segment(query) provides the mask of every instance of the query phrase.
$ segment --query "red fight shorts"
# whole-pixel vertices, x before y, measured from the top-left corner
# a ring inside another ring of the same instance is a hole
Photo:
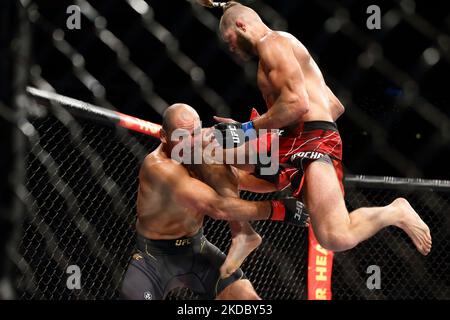
[[[260,169],[264,166],[256,165],[255,176],[269,181],[275,184],[278,190],[285,190],[290,188],[294,197],[299,199],[304,182],[304,173],[308,165],[314,161],[322,161],[327,162],[334,166],[340,185],[342,191],[344,194],[343,179],[342,154],[342,142],[335,122],[319,121],[302,122],[294,131],[279,130],[279,169],[277,173],[273,175],[263,175]],[[261,150],[261,145],[270,150],[270,138],[264,136],[259,138],[258,145],[259,152]]]

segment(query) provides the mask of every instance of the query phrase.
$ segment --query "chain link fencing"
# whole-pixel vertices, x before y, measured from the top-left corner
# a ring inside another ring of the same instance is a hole
[[[20,245],[18,264],[21,274],[18,286],[22,290],[21,299],[117,299],[120,281],[131,255],[134,243],[135,205],[139,166],[145,155],[153,150],[158,143],[155,139],[92,123],[77,123],[67,111],[54,109],[54,113],[41,118],[36,118],[29,124],[35,130],[30,139],[33,144],[26,160],[27,176],[26,180],[28,215],[23,224],[24,235]],[[266,299],[299,299],[305,296],[307,252],[306,230],[282,224],[262,221],[254,223],[254,227],[264,238],[264,244],[245,263],[244,268],[248,277],[252,280],[256,290]],[[205,229],[207,238],[225,252],[231,240],[227,223],[206,218]],[[82,283],[80,290],[69,290],[66,283],[69,275],[65,272],[71,264],[80,267]],[[257,200],[273,198],[277,195],[242,193],[243,198]],[[192,292],[182,292],[169,295],[173,298],[193,298]],[[286,242],[282,237],[287,234],[292,241]]]
[[[448,181],[427,181],[416,179],[393,179],[386,178],[373,180],[366,178],[347,180],[347,204],[350,211],[364,206],[379,206],[388,204],[398,197],[406,198],[429,226],[433,240],[433,245],[431,253],[425,257],[418,253],[412,242],[404,232],[397,228],[389,228],[382,230],[373,237],[365,241],[350,251],[335,254],[332,284],[335,299],[450,299],[450,186]],[[371,288],[371,277],[374,273],[369,266],[374,266],[379,269],[379,289]]]
[[[106,1],[69,0],[60,1],[32,0],[20,1],[26,12],[24,19],[30,24],[34,42],[31,55],[30,80],[34,86],[80,97],[110,110],[119,105],[126,111],[148,119],[158,119],[170,101],[187,101],[195,105],[205,119],[213,114],[237,116],[241,110],[230,106],[252,105],[259,94],[254,87],[254,61],[243,67],[215,45],[219,15],[187,1],[177,2],[176,8],[170,2],[146,0]],[[157,140],[112,127],[77,120],[60,108],[30,108],[32,115],[27,122],[17,124],[27,138],[29,147],[26,157],[26,184],[18,190],[26,206],[22,237],[18,250],[11,257],[16,267],[19,297],[25,299],[117,299],[119,285],[133,248],[137,179],[140,161],[157,146]],[[438,27],[428,24],[428,34],[404,14],[408,9],[394,0],[384,13],[406,29],[417,49],[406,45],[397,49],[400,58],[378,51],[378,47],[391,48],[389,33],[398,31],[388,28],[383,37],[368,36],[354,18],[346,20],[347,29],[330,33],[329,28],[342,12],[359,12],[360,2],[346,6],[336,1],[290,2],[281,16],[281,2],[255,1],[254,6],[271,26],[284,30],[309,17],[314,11],[321,17],[314,28],[300,28],[305,44],[319,57],[330,82],[340,96],[346,97],[347,117],[341,120],[358,151],[355,157],[348,158],[351,168],[371,173],[375,168],[395,168],[399,175],[421,175],[416,162],[429,172],[436,172],[444,165],[449,136],[444,132],[450,122],[442,103],[436,100],[426,85],[435,86],[448,64],[442,58],[436,66],[422,63],[422,52],[436,34],[447,34]],[[420,256],[404,233],[394,228],[386,229],[351,251],[335,254],[332,282],[334,299],[450,299],[450,240],[449,187],[437,181],[426,185],[413,181],[399,185],[387,180],[382,183],[352,178],[346,181],[346,201],[350,210],[363,206],[385,205],[400,195],[408,198],[430,226],[433,238],[433,250],[428,257]],[[307,277],[307,230],[274,222],[257,222],[252,225],[264,237],[263,245],[244,262],[243,269],[263,299],[305,299]],[[205,219],[205,232],[210,241],[226,252],[231,239],[227,223]],[[389,94],[412,85],[418,87],[413,97],[399,93],[397,112],[373,112],[372,105],[391,106]],[[75,3],[81,10],[81,30],[68,30],[66,8]],[[81,289],[69,290],[67,267],[77,265],[81,270]],[[414,140],[398,131],[397,127],[411,127],[411,119],[420,124],[423,138]],[[332,43],[336,42],[343,53],[358,59],[328,60],[336,46],[322,46],[324,36]],[[379,267],[380,289],[369,289],[371,266]],[[168,299],[195,299],[196,295],[185,288],[172,293]],[[243,198],[257,200],[273,196],[244,193]],[[373,54],[379,61],[368,69],[365,61]],[[413,156],[406,146],[420,141]],[[411,56],[411,66],[402,65],[405,55]],[[444,58],[449,56],[440,45],[436,48]],[[226,77],[215,77],[224,70],[231,73]],[[423,21],[437,21],[434,17],[425,15]],[[391,130],[395,130],[397,139],[389,139]],[[418,9],[414,17],[422,20]],[[18,64],[28,70],[27,63]],[[408,75],[412,69],[414,78]]]
[[[159,144],[156,139],[121,129],[87,121],[79,122],[64,110],[55,106],[43,109],[36,106],[36,115],[30,118],[28,136],[30,148],[26,158],[26,195],[27,215],[23,223],[23,237],[14,260],[18,274],[18,287],[21,299],[117,299],[121,280],[134,247],[135,202],[139,166],[144,157]],[[450,297],[449,260],[450,244],[449,187],[443,181],[438,189],[408,182],[403,184],[372,182],[366,179],[349,178],[347,182],[346,200],[350,210],[364,206],[386,205],[399,196],[406,197],[431,227],[434,248],[428,257],[423,257],[416,251],[411,242],[399,229],[388,228],[348,252],[335,254],[332,282],[334,299],[446,299]],[[262,299],[306,299],[307,258],[308,254],[307,229],[276,222],[261,221],[253,223],[254,229],[262,235],[263,243],[244,263],[242,268]],[[205,223],[205,234],[211,242],[226,253],[231,239],[227,223],[206,218]],[[68,278],[67,267],[77,265],[81,272],[81,288],[70,290],[67,285]],[[381,289],[371,289],[367,286],[371,274],[367,272],[368,266],[378,266],[380,270]],[[196,299],[195,294],[189,290],[181,289],[171,293],[167,299]],[[241,197],[251,200],[273,199],[277,194],[255,194],[243,192]]]

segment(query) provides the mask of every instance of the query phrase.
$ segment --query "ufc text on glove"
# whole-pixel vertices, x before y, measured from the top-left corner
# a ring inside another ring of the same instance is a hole
[[[225,149],[230,148],[235,148],[240,146],[247,141],[258,138],[252,121],[247,122],[243,123],[236,122],[232,123],[219,123],[214,126],[215,129],[214,134],[216,139],[221,146],[221,147]]]

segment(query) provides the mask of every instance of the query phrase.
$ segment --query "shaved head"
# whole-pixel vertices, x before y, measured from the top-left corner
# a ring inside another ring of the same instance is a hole
[[[170,106],[164,111],[163,118],[163,122],[162,126],[165,132],[169,133],[174,130],[180,128],[186,128],[193,125],[197,121],[199,121],[199,116],[197,112],[189,105],[180,103],[177,103]]]
[[[162,128],[160,131],[160,137],[163,147],[164,152],[173,159],[178,159],[177,161],[182,162],[187,159],[182,158],[184,153],[187,156],[193,155],[193,148],[195,147],[195,143],[201,135],[201,123],[200,118],[196,110],[186,104],[176,103],[166,109],[163,115],[163,121]],[[177,150],[173,155],[172,150]]]
[[[270,30],[264,23],[256,12],[253,9],[233,1],[228,3],[224,8],[224,12],[221,18],[219,28],[221,38],[228,44],[229,50],[235,54],[241,59],[245,61],[249,59],[256,54],[255,49],[256,43]]]
[[[248,7],[233,1],[229,1],[224,8],[224,12],[221,18],[220,23],[220,32],[222,36],[230,28],[236,28],[236,21],[240,20],[241,21],[247,24],[259,23],[258,22],[262,23],[262,21],[258,14],[252,9]]]

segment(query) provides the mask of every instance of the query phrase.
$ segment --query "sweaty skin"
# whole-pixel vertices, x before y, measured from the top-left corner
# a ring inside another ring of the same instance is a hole
[[[271,202],[253,202],[241,200],[230,192],[222,196],[209,186],[198,179],[196,171],[201,174],[208,166],[185,165],[171,158],[173,148],[184,141],[173,141],[169,138],[172,130],[183,130],[186,135],[194,136],[194,129],[200,126],[198,115],[191,107],[181,104],[177,104],[172,106],[166,111],[161,132],[161,145],[145,158],[141,167],[139,175],[139,184],[137,204],[137,216],[136,229],[139,234],[150,239],[175,239],[195,235],[203,225],[204,216],[208,215],[215,219],[232,220],[252,220],[267,219],[271,211]],[[254,244],[254,236],[259,237],[247,222],[232,221],[231,225],[234,238],[230,250],[232,257],[236,256],[235,250],[244,258],[261,242]],[[216,298],[221,299],[260,299],[248,280],[241,279],[228,285]],[[227,166],[211,167],[210,174],[217,169],[216,180],[215,184],[224,188],[237,188],[237,182],[233,180],[234,176],[217,171],[230,170]],[[240,264],[228,274],[229,268],[222,266],[223,272],[222,277],[229,275],[240,266]],[[226,259],[224,265],[228,264]]]
[[[255,44],[254,50],[259,58],[257,77],[257,83],[269,111],[254,121],[255,129],[264,128],[296,128],[301,122],[318,120],[329,121],[336,121],[345,110],[343,105],[326,84],[319,68],[304,45],[292,35],[286,32],[275,31],[269,30]],[[233,43],[233,31],[226,31],[223,36],[226,42]],[[272,106],[277,109],[271,112]]]
[[[259,60],[257,75],[258,86],[266,102],[268,111],[253,121],[255,129],[284,129],[291,130],[308,121],[334,121],[345,111],[343,106],[325,83],[323,75],[306,48],[292,34],[272,30],[266,26],[255,11],[245,6],[232,2],[228,3],[220,22],[220,33],[230,50],[245,61],[250,56],[257,56]],[[323,247],[335,251],[347,250],[372,236],[384,227],[397,226],[407,233],[420,253],[426,255],[430,252],[432,242],[429,228],[414,210],[406,199],[398,198],[389,205],[384,207],[359,208],[349,214],[339,184],[334,167],[324,162],[313,161],[305,169],[305,185],[303,191],[304,202],[309,209],[312,227],[319,242]],[[219,122],[231,122],[234,120],[216,117]]]
[[[277,102],[279,102],[280,97],[286,100],[286,96],[291,95],[292,100],[301,99],[305,104],[307,110],[300,120],[304,122],[315,120],[334,121],[344,112],[344,108],[340,101],[332,92],[326,84],[319,68],[305,47],[293,36],[286,32],[270,32],[258,42],[257,50],[260,54],[257,76],[258,86],[264,98],[269,109]],[[283,68],[283,61],[293,61],[290,63],[298,63],[299,68]],[[282,96],[280,94],[282,90],[288,91]],[[284,52],[280,56],[279,52]],[[293,125],[299,125],[294,122]],[[298,96],[294,93],[299,93]]]
[[[247,201],[231,196],[221,196],[213,189],[198,179],[194,171],[168,157],[161,146],[146,157],[141,167],[139,175],[139,186],[137,204],[137,231],[142,235],[151,239],[173,239],[192,236],[197,233],[203,224],[204,216],[208,215],[215,219],[243,221],[267,219],[271,211],[271,205],[269,201]]]
[[[226,259],[220,270],[222,278],[226,278],[237,270],[248,255],[261,244],[261,238],[252,228],[247,220],[260,220],[265,219],[270,215],[271,207],[270,202],[247,202],[239,199],[238,188],[255,192],[270,192],[275,191],[274,185],[233,168],[227,165],[185,165],[172,159],[169,155],[173,149],[179,142],[174,142],[167,138],[173,130],[184,130],[185,136],[193,136],[195,128],[199,128],[200,121],[196,112],[187,105],[177,104],[169,108],[164,120],[161,135],[163,143],[153,152],[146,157],[141,167],[139,178],[139,187],[137,203],[137,209],[138,217],[136,225],[137,231],[142,235],[151,239],[172,239],[196,234],[203,224],[204,215],[209,215],[215,219],[234,220],[239,221],[230,221],[230,227],[232,234],[232,242]],[[208,141],[207,134],[202,136],[203,142]]]
[[[166,157],[163,149],[159,148],[146,158],[140,172],[139,179],[140,180],[137,205],[138,217],[136,228],[139,233],[149,238],[156,239],[169,239],[196,234],[199,229],[203,224],[204,212],[199,212],[194,208],[190,209],[185,207],[183,203],[172,197],[173,184],[169,184],[171,173],[166,177],[166,171],[176,171],[178,183],[192,183],[191,178],[183,180],[183,176],[188,176],[202,181],[215,190],[219,195],[234,198],[239,198],[238,188],[255,192],[271,192],[276,190],[272,184],[226,165],[204,165],[183,166]],[[230,221],[230,227],[232,234],[232,242],[225,261],[220,270],[222,278],[226,278],[235,272],[241,265],[247,256],[259,246],[262,240],[247,221]],[[262,219],[266,218],[266,207],[258,217]],[[152,181],[148,177],[155,174],[163,175]],[[187,189],[192,193],[202,191],[197,189]],[[202,192],[211,192],[210,189]],[[164,166],[163,171],[159,169]]]

